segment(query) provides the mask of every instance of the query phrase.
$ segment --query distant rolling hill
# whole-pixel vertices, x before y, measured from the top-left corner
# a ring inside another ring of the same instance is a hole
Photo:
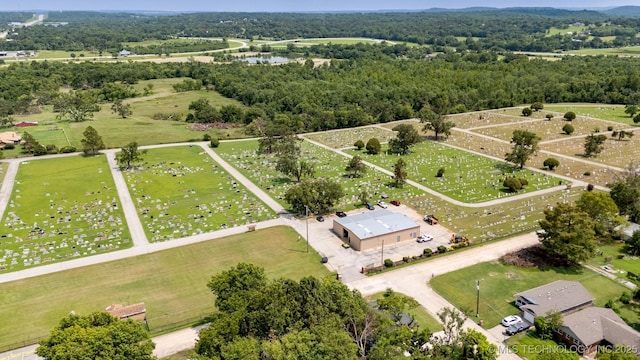
[[[625,17],[640,17],[640,6],[620,6],[622,7],[617,7],[600,11],[602,12],[609,15]]]

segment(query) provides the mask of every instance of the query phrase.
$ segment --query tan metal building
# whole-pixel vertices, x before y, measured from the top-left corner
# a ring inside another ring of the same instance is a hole
[[[375,211],[334,219],[333,224],[333,231],[345,242],[349,244],[354,250],[363,251],[389,246],[408,241],[415,241],[420,231],[420,226],[403,214],[394,213],[388,210],[379,210]]]

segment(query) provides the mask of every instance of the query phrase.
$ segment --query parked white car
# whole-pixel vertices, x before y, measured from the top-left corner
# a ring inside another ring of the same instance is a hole
[[[422,234],[419,238],[418,236],[417,242],[420,243],[431,241],[435,238],[431,235],[427,234]]]
[[[522,322],[522,319],[517,315],[511,315],[502,319],[502,320],[501,324],[506,327],[508,327],[514,324]]]
[[[379,206],[382,208],[386,209],[387,207],[388,209],[388,204],[387,206],[386,202],[382,201],[378,201],[377,204]]]

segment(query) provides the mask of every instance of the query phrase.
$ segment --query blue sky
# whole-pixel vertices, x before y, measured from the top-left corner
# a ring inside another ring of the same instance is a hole
[[[91,0],[87,1],[69,0],[0,0],[0,11],[30,10],[34,9],[55,10],[143,10],[166,11],[273,11],[277,12],[298,11],[364,10],[397,9],[426,9],[434,7],[451,8],[460,8],[476,6],[507,7],[534,7],[593,8],[612,7],[626,5],[640,5],[639,0],[483,0],[312,0],[175,0]]]

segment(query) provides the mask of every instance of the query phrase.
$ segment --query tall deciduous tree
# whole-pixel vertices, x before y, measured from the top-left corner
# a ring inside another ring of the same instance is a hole
[[[538,151],[538,143],[541,139],[534,133],[523,130],[514,130],[511,141],[513,148],[511,153],[507,153],[505,160],[513,163],[517,165],[521,168],[523,168],[527,160]]]
[[[448,137],[451,133],[451,129],[456,125],[452,122],[447,120],[447,119],[443,114],[437,113],[433,111],[429,108],[425,107],[420,112],[420,118],[421,122],[425,124],[423,131],[433,131],[435,136],[436,142],[439,138],[439,134],[444,134]]]
[[[315,174],[315,168],[314,164],[310,162],[300,158],[294,155],[290,155],[285,153],[279,156],[278,161],[276,165],[276,170],[284,174],[284,175],[293,177],[299,183],[303,177],[313,177]]]
[[[376,138],[372,138],[367,141],[366,146],[367,153],[375,155],[375,154],[379,154],[381,150],[381,145],[378,139]]]
[[[626,137],[627,138],[632,138],[634,134],[632,131],[628,131],[621,130],[617,131],[613,131],[611,135],[611,136],[619,141],[620,141]]]
[[[636,104],[628,104],[626,105],[625,106],[625,113],[630,115],[631,118],[633,118],[636,113],[638,113],[639,108],[638,107]]]
[[[127,145],[121,149],[121,151],[116,154],[116,159],[122,168],[128,169],[132,168],[133,164],[142,161],[142,155],[146,153],[146,150],[138,150],[138,146],[137,142],[132,142]]]
[[[594,222],[594,228],[595,232],[598,237],[610,237],[615,228],[623,222],[623,218],[619,217],[619,211],[618,207],[609,194],[602,192],[595,192],[583,192],[580,197],[576,202],[576,206],[581,210],[589,215],[589,216]]]
[[[102,150],[106,147],[102,139],[102,138],[94,128],[90,126],[88,126],[83,133],[84,138],[80,140],[83,146],[83,152],[87,155],[95,155],[99,153],[99,150]]]
[[[393,169],[394,174],[393,179],[394,177],[394,182],[396,187],[402,187],[406,181],[407,177],[406,165],[405,161],[401,158],[396,161],[396,162]]]
[[[305,206],[307,206],[311,212],[318,213],[326,213],[344,196],[344,192],[340,184],[332,180],[325,178],[308,178],[302,180],[297,184],[290,187],[286,192],[284,197],[286,202],[298,213],[305,213]]]
[[[576,116],[576,114],[574,112],[570,111],[568,112],[566,112],[563,117],[566,121],[571,121],[575,120]]]
[[[60,95],[56,100],[54,104],[54,111],[58,112],[57,119],[63,119],[67,118],[74,122],[81,122],[93,117],[94,113],[100,110],[99,106],[97,104],[97,100],[94,96],[87,92],[77,91],[73,91],[68,93]]]
[[[114,113],[118,115],[122,118],[126,118],[131,115],[132,115],[131,105],[128,103],[124,103],[122,99],[116,99],[112,105],[111,110]]]
[[[562,259],[574,264],[588,259],[593,256],[595,250],[597,245],[594,228],[594,224],[587,214],[575,206],[559,203],[552,209],[544,210],[544,217],[539,223],[543,231],[537,234],[543,246],[551,256]]]
[[[52,330],[50,336],[40,342],[40,346],[36,350],[36,354],[47,360],[90,359],[118,359],[149,360],[156,359],[151,353],[155,347],[148,332],[141,323],[130,320],[122,321],[105,312],[97,312],[86,316],[70,315],[60,321],[59,325]]]
[[[640,169],[637,163],[631,163],[628,167],[624,176],[619,179],[613,184],[609,184],[610,190],[609,194],[618,207],[621,215],[628,215],[630,220],[634,222],[640,222]]]
[[[366,166],[361,158],[357,155],[352,157],[349,161],[348,165],[346,166],[345,171],[352,177],[358,177],[362,174],[366,172]]]
[[[596,155],[600,153],[604,150],[604,145],[603,145],[607,138],[605,135],[600,134],[596,135],[592,133],[585,138],[584,152],[586,157],[590,157]]]
[[[392,130],[397,132],[397,136],[389,141],[389,152],[396,154],[404,155],[408,154],[411,146],[420,142],[421,138],[414,126],[410,124],[402,124],[395,126]]]

